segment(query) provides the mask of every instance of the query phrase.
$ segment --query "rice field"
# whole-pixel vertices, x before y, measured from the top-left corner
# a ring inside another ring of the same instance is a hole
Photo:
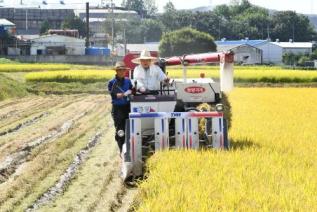
[[[28,73],[25,77],[27,81],[32,82],[66,82],[64,83],[71,82],[80,82],[87,83],[100,82],[106,81],[110,79],[115,75],[115,71],[113,70],[71,70],[67,71],[54,71],[36,72]]]
[[[25,72],[44,71],[65,70],[69,70],[71,67],[71,65],[63,64],[22,64],[10,63],[8,64],[0,64],[0,72]]]
[[[235,71],[234,78],[235,82],[250,82],[279,83],[313,83],[317,82],[317,71],[288,70],[283,69],[279,67],[275,67],[257,66],[252,67],[236,66]],[[106,81],[110,79],[114,76],[115,72],[109,68],[104,70],[80,70],[58,71],[33,72],[26,75],[26,81],[44,81],[49,82],[53,81],[58,82],[81,82],[88,83],[93,82]],[[195,78],[200,77],[200,73],[205,73],[205,77],[219,78],[219,70],[218,66],[209,66],[211,67],[204,66],[202,67],[199,66],[195,67],[188,67],[187,73],[189,78]],[[167,69],[168,75],[171,78],[182,78],[182,68],[175,68]]]
[[[317,182],[316,178],[317,168],[317,150],[316,146],[317,136],[317,113],[316,109],[317,101],[317,88],[236,88],[229,96],[232,107],[232,127],[229,133],[233,147],[228,151],[175,151],[156,153],[148,162],[148,179],[141,183],[139,196],[140,204],[139,211],[270,211],[317,211]]]

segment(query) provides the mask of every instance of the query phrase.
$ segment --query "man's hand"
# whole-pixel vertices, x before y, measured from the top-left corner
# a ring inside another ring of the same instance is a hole
[[[124,94],[124,96],[127,96],[131,94],[133,92],[131,90],[127,90]]]
[[[117,98],[120,99],[124,97],[124,93],[117,93]]]
[[[167,83],[165,84],[169,83],[170,79],[168,77],[164,79],[164,83]]]
[[[145,87],[141,87],[139,90],[140,93],[145,93],[146,92],[146,88]]]

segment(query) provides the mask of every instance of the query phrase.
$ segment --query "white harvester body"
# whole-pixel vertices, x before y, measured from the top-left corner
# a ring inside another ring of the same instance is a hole
[[[184,66],[184,75],[183,79],[176,79],[166,88],[154,95],[149,94],[136,96],[131,96],[131,112],[126,124],[126,133],[122,156],[123,160],[122,169],[122,178],[125,179],[142,175],[144,170],[144,164],[149,152],[155,152],[172,148],[181,149],[199,149],[200,147],[221,149],[225,149],[229,148],[229,144],[227,128],[227,120],[225,119],[222,105],[214,111],[198,111],[192,106],[196,106],[202,103],[215,104],[220,102],[222,95],[222,90],[227,92],[233,88],[233,60],[225,61],[219,53],[217,61],[221,63],[221,76],[229,79],[220,79],[220,83],[208,78],[196,78],[194,79],[186,78],[186,67]],[[202,118],[206,119],[203,134],[199,129],[199,120]],[[185,111],[177,111],[177,105],[180,101],[184,106]]]

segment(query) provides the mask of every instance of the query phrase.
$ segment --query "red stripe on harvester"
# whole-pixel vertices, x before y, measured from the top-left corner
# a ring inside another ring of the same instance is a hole
[[[196,113],[194,112],[190,114],[190,117],[223,117],[223,113],[213,112],[202,112]]]
[[[134,140],[134,136],[132,136],[132,143],[131,141],[132,145],[132,160],[134,163],[135,159],[135,150],[134,145],[135,141]]]
[[[183,135],[183,147],[185,147],[185,135]]]

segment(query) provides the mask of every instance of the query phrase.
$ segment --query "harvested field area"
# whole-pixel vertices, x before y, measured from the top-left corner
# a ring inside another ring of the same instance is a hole
[[[0,102],[0,211],[29,211],[38,210],[45,211],[49,210],[64,211],[92,211],[127,210],[130,206],[137,189],[126,188],[122,183],[119,177],[119,166],[120,160],[117,147],[113,138],[114,131],[110,111],[110,99],[104,95],[82,95],[55,96],[53,95],[44,97],[36,96]]]

